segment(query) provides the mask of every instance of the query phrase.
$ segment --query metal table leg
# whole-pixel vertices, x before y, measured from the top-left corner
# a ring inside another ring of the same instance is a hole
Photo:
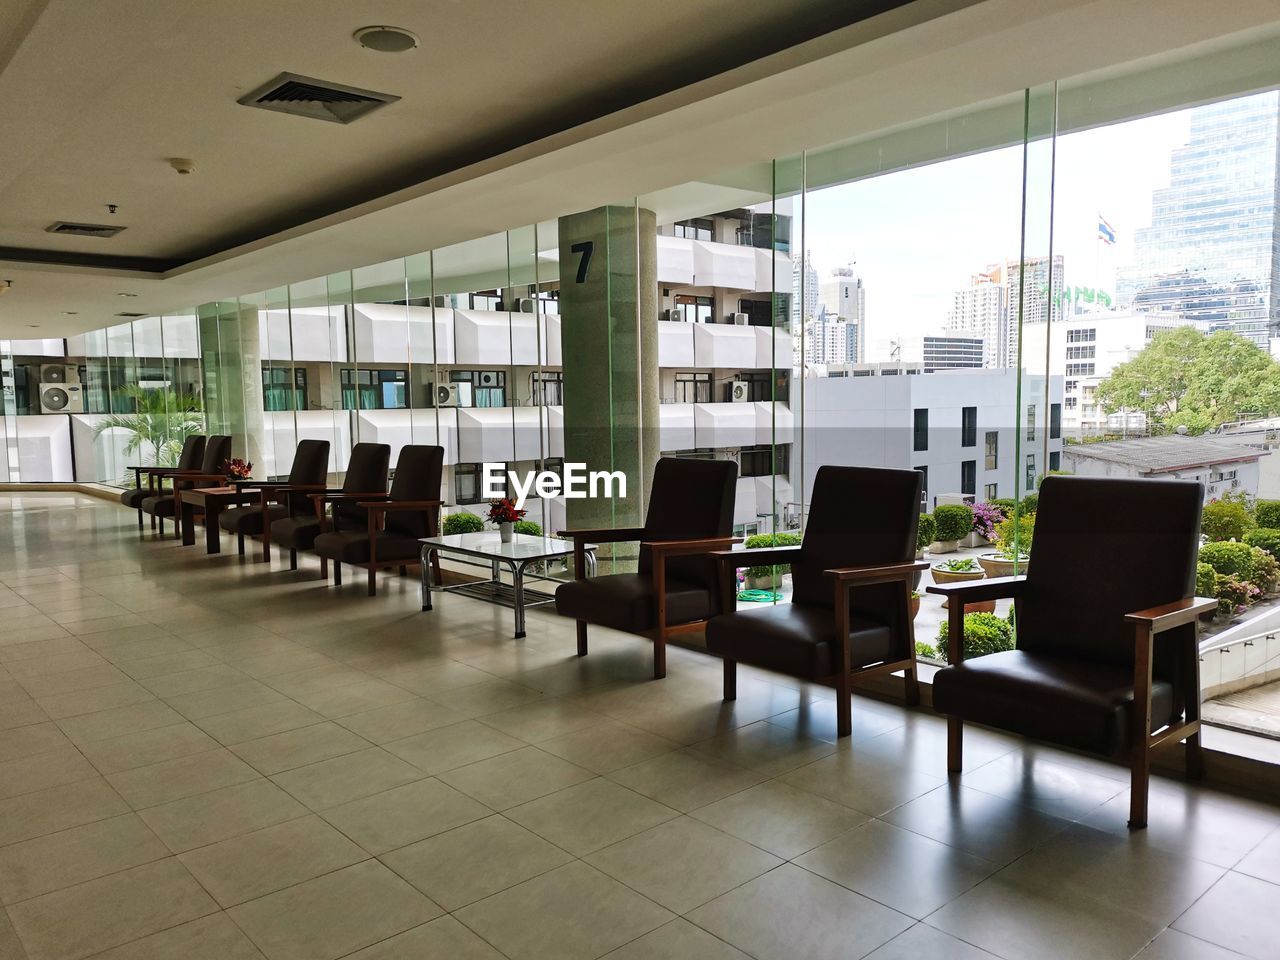
[[[432,610],[431,591],[430,562],[431,550],[427,545],[423,545],[420,552],[421,599],[422,611],[428,611]]]
[[[524,595],[524,575],[526,566],[529,561],[518,563],[511,561],[510,566],[512,572],[514,597],[515,638],[520,639],[526,637],[525,624]]]

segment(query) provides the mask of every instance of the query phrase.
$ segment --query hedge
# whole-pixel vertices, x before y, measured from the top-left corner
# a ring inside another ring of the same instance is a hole
[[[964,617],[964,657],[969,659],[1014,649],[1014,630],[1009,620],[991,613],[967,613]],[[942,659],[946,659],[948,644],[948,623],[944,621],[939,627],[938,638],[938,653]]]
[[[798,546],[802,543],[803,537],[801,533],[776,533],[774,534],[758,534],[747,537],[744,543],[746,548]],[[747,567],[747,577],[769,577],[774,573],[775,567],[768,565]],[[790,572],[790,565],[777,565],[776,569],[778,577]]]
[[[1266,551],[1250,544],[1229,541],[1208,543],[1200,549],[1199,560],[1211,566],[1217,574],[1246,581],[1260,587],[1266,586],[1274,579],[1277,561]]]
[[[1280,528],[1280,500],[1260,500],[1256,502],[1255,513],[1255,520],[1259,528],[1275,529]]]
[[[465,510],[445,517],[442,525],[443,535],[456,535],[473,532],[481,532],[484,528],[483,520],[478,516]]]
[[[536,522],[527,520],[520,520],[513,523],[513,533],[542,537],[543,533],[542,527]]]
[[[933,513],[933,517],[937,526],[936,539],[941,542],[959,540],[967,537],[972,530],[973,524],[973,512],[971,507],[961,504],[951,504],[937,507]]]
[[[1209,502],[1203,507],[1201,530],[1208,540],[1215,541],[1241,540],[1247,531],[1255,527],[1255,521],[1242,499],[1224,498]]]
[[[1207,597],[1216,597],[1217,573],[1210,564],[1204,562],[1198,562],[1196,569],[1196,596]]]
[[[1269,553],[1274,558],[1280,561],[1280,529],[1259,527],[1247,532],[1244,537],[1244,543],[1261,549]]]
[[[917,550],[923,550],[937,539],[937,524],[933,516],[926,514],[921,514],[918,521],[917,542]]]

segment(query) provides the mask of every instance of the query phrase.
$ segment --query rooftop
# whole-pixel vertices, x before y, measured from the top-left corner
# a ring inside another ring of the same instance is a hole
[[[1215,437],[1171,435],[1082,445],[1072,445],[1066,448],[1068,455],[1136,466],[1144,472],[1158,473],[1211,464],[1257,460],[1266,452],[1239,443]]]

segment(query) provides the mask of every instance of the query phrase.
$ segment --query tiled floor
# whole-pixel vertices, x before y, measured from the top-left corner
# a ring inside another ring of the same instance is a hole
[[[387,576],[376,600],[361,585],[325,586],[309,559],[295,572],[137,535],[132,513],[85,497],[0,494],[0,960],[105,957],[114,960],[295,960],[683,958],[924,958],[1180,960],[1280,956],[1280,809],[1159,779],[1147,832],[1128,834],[1124,770],[973,729],[968,735],[964,775],[946,782],[944,725],[937,718],[857,698],[854,737],[836,744],[832,695],[744,669],[736,703],[722,704],[718,663],[674,649],[665,681],[649,681],[650,651],[640,640],[595,630],[591,657],[576,659],[571,625],[534,611],[525,641],[510,639],[509,611],[451,594],[423,615],[413,582]]]

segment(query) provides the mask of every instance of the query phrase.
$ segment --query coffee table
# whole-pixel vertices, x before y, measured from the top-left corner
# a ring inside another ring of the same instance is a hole
[[[220,535],[218,515],[225,507],[239,505],[250,501],[258,495],[258,490],[231,486],[181,489],[176,495],[179,499],[179,518],[183,546],[195,544],[194,516],[197,507],[203,510],[206,529],[206,553],[213,554],[220,553]]]
[[[431,554],[450,555],[489,564],[491,579],[438,587],[443,591],[450,591],[514,608],[514,637],[525,638],[525,607],[554,601],[554,595],[525,586],[527,580],[559,582],[528,570],[533,564],[572,556],[574,547],[572,541],[515,533],[509,542],[503,542],[497,531],[440,536],[421,539],[422,610],[432,610],[430,564]],[[595,545],[586,545],[587,575],[593,575],[595,570]],[[504,566],[510,571],[512,583],[506,583],[500,575]]]

